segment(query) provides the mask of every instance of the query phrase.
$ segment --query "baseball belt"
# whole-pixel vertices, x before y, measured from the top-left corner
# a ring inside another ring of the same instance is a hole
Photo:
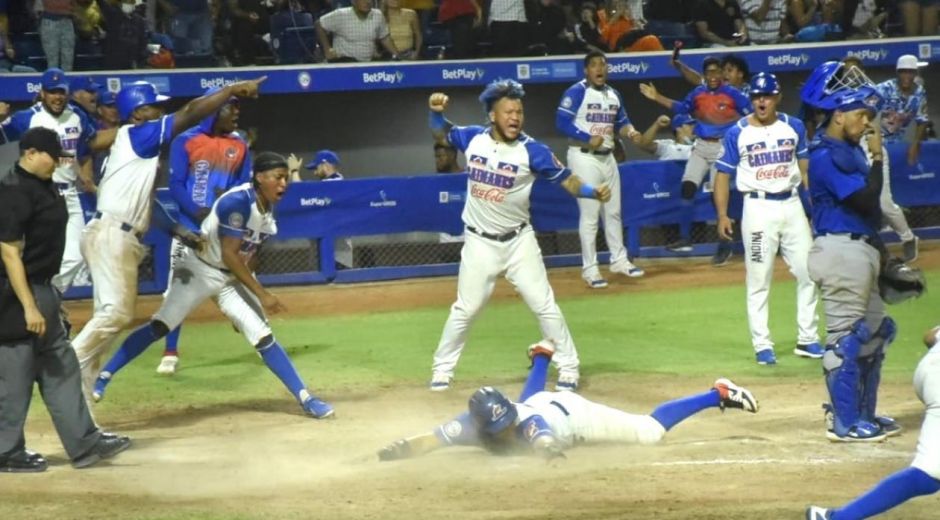
[[[119,221],[121,231],[129,233],[133,235],[139,239],[142,239],[143,235],[142,233],[138,232],[128,223]],[[105,215],[101,212],[97,210],[92,218],[101,220]]]
[[[515,230],[499,235],[481,231],[471,226],[466,226],[467,230],[484,238],[499,242],[504,242],[514,239],[529,223],[523,223]]]
[[[595,155],[602,156],[606,156],[611,154],[613,150],[607,149],[609,150],[592,150],[586,147],[581,147],[580,150],[582,153]]]

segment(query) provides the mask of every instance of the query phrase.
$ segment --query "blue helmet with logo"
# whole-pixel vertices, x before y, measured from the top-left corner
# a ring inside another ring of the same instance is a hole
[[[835,61],[830,61],[817,66],[809,77],[801,90],[801,99],[810,106],[826,111],[838,110],[847,111],[863,108],[876,111],[880,109],[883,99],[877,91],[870,79],[860,70],[854,66],[845,67],[843,63]]]
[[[749,92],[751,96],[766,95],[776,95],[780,93],[779,82],[774,74],[766,72],[760,72],[752,77],[749,84],[750,88]]]
[[[139,81],[124,85],[116,97],[116,103],[119,115],[122,122],[128,120],[136,108],[143,106],[156,104],[169,100],[170,97],[159,94],[155,86],[151,83],[143,81]]]
[[[485,433],[493,435],[500,433],[514,423],[518,415],[515,405],[498,390],[489,386],[478,389],[471,397],[468,403],[469,413],[474,421]]]

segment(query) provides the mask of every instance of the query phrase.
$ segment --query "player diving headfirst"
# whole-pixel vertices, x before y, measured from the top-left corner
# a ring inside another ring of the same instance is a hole
[[[578,443],[609,442],[652,444],[660,441],[668,430],[693,415],[709,408],[735,408],[755,413],[759,410],[758,402],[750,391],[724,378],[718,379],[711,390],[660,404],[650,415],[633,414],[590,401],[573,392],[544,392],[549,363],[554,352],[554,345],[549,341],[543,340],[529,347],[528,351],[532,366],[518,401],[513,403],[500,391],[491,387],[481,387],[469,398],[468,411],[424,434],[399,440],[378,451],[379,460],[387,461],[422,455],[442,447],[461,445],[466,446],[480,446],[494,454],[532,453],[548,458],[563,456],[563,451]]]
[[[280,201],[288,185],[288,166],[285,158],[271,151],[257,154],[253,164],[252,182],[230,189],[215,202],[210,213],[202,222],[201,231],[208,245],[202,250],[187,249],[173,266],[172,282],[164,297],[163,303],[150,322],[133,331],[106,365],[96,380],[92,396],[95,401],[102,400],[106,388],[118,371],[181,323],[185,317],[208,298],[215,297],[220,309],[255,348],[266,365],[279,378],[301,405],[304,411],[315,418],[324,418],[333,415],[333,407],[310,393],[284,349],[276,340],[265,315],[265,310],[275,313],[284,309],[277,297],[269,292],[257,281],[252,272],[257,260],[257,251],[263,241],[277,232],[273,210],[276,203]]]

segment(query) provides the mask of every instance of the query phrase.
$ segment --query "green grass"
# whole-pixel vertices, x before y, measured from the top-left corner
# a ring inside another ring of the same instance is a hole
[[[771,327],[781,362],[775,367],[758,367],[754,362],[746,320],[743,285],[654,292],[619,293],[599,291],[583,297],[563,299],[560,303],[579,350],[583,378],[604,374],[629,374],[724,375],[742,378],[819,378],[819,364],[789,355],[796,339],[794,282],[775,283],[771,293]],[[429,379],[431,359],[449,309],[444,307],[375,314],[282,319],[272,321],[275,332],[311,388],[327,397],[370,393],[391,385],[423,385]],[[158,377],[154,372],[163,348],[158,343],[116,376],[98,410],[105,415],[155,406],[175,410],[219,404],[286,399],[287,393],[250,347],[227,323],[185,324],[181,341],[182,370],[172,378]],[[492,381],[521,380],[525,374],[524,347],[540,339],[536,320],[521,300],[490,302],[474,326],[456,375],[463,381]],[[900,327],[898,339],[890,350],[884,378],[908,378],[924,349],[920,341],[924,329],[937,324],[940,295],[929,293],[921,299],[888,308]],[[940,271],[927,273],[930,285],[940,284]]]

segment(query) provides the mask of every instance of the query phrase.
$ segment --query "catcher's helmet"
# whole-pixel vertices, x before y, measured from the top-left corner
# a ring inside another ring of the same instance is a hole
[[[876,111],[880,109],[883,99],[877,91],[869,78],[856,67],[852,66],[846,68],[842,62],[830,61],[816,67],[809,77],[801,90],[801,97],[804,102],[816,108],[827,111],[837,110],[846,111],[864,108]]]
[[[170,97],[159,94],[155,86],[151,83],[143,81],[139,81],[125,85],[116,96],[116,104],[121,120],[124,121],[128,120],[135,109],[141,106],[151,105],[167,101]]]
[[[775,75],[771,73],[761,72],[752,77],[750,81],[750,96],[767,95],[776,95],[780,93],[779,83]]]
[[[514,404],[498,390],[491,387],[481,387],[470,398],[468,404],[469,412],[474,421],[486,434],[497,434],[511,426],[517,418],[518,413]]]

